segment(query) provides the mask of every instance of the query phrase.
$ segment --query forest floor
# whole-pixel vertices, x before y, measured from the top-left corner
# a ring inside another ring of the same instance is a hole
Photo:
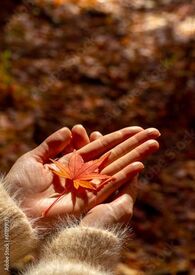
[[[118,268],[118,274],[124,275],[133,274],[182,274],[195,274],[195,140],[195,81],[194,77],[195,73],[195,1],[153,0],[114,1],[80,0],[55,0],[53,4],[43,0],[35,0],[25,4],[15,1],[6,1],[5,8],[1,7],[0,58],[0,168],[6,172],[17,158],[43,140],[48,134],[65,125],[70,127],[78,123],[83,124],[89,132],[99,130],[104,134],[129,125],[139,125],[143,127],[157,127],[162,133],[160,151],[146,162],[146,171],[142,175],[140,181],[140,194],[138,198],[132,223],[133,236]]]

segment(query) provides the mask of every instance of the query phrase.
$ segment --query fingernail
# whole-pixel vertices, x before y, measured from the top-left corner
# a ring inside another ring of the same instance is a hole
[[[99,131],[95,131],[94,134],[97,135],[102,135]]]
[[[132,166],[137,169],[144,169],[144,165],[140,162],[135,162],[131,164],[133,165]]]
[[[82,127],[83,129],[83,125],[81,124],[77,124],[76,127]]]
[[[158,136],[161,136],[161,134],[158,129],[154,128],[149,128],[148,130],[147,128],[147,133],[151,134],[152,133],[158,133]]]
[[[147,143],[149,145],[155,145],[159,143],[155,140],[148,140]]]

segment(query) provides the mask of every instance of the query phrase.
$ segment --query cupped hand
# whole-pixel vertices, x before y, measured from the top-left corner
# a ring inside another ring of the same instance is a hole
[[[138,176],[136,176],[130,181],[132,182],[128,182],[122,186],[120,190],[109,202],[100,204],[96,206],[90,210],[86,214],[81,221],[81,225],[85,226],[104,227],[111,227],[117,224],[128,224],[133,214],[133,208],[135,200],[137,195],[138,187]]]
[[[54,193],[53,184],[56,176],[49,170],[50,162],[49,158],[54,158],[61,153],[66,153],[66,155],[60,158],[59,161],[65,162],[69,156],[72,149],[77,149],[81,156],[87,161],[95,159],[108,152],[110,152],[108,165],[103,169],[102,173],[114,176],[114,181],[109,183],[96,194],[86,190],[85,198],[77,196],[74,202],[71,193],[67,193],[48,213],[48,217],[53,217],[61,215],[70,214],[79,215],[107,199],[113,193],[121,187],[126,181],[131,179],[144,168],[140,161],[150,154],[158,149],[158,142],[154,140],[159,136],[158,130],[152,128],[145,130],[139,127],[128,127],[105,136],[98,135],[98,133],[93,133],[89,139],[83,128],[79,126],[72,128],[72,132],[67,128],[63,128],[56,132],[46,139],[43,143],[33,150],[20,157],[11,169],[6,178],[6,181],[9,186],[10,193],[18,192],[18,197],[24,209],[27,209],[27,215],[34,217],[40,217],[45,209],[49,207],[55,199],[49,197]]]

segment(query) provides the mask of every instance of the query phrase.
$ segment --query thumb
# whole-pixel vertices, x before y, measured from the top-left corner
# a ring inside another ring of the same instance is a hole
[[[65,127],[55,132],[47,138],[37,147],[33,150],[31,152],[34,156],[40,158],[40,161],[43,162],[50,160],[48,159],[54,157],[65,149],[66,146],[70,143],[72,135],[70,130],[66,127]]]
[[[108,206],[110,209],[110,213],[112,217],[113,221],[113,223],[127,223],[131,218],[133,214],[133,207],[134,203],[132,197],[127,194],[123,194],[110,203],[109,202]]]

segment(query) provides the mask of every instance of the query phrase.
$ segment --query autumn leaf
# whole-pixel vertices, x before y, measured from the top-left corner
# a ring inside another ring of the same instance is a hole
[[[60,161],[51,160],[55,165],[57,168],[57,170],[53,168],[51,170],[56,174],[61,177],[71,180],[75,189],[77,189],[81,187],[89,189],[96,190],[96,187],[90,182],[94,179],[105,180],[111,179],[111,176],[100,174],[99,171],[100,166],[107,160],[110,154],[107,154],[99,159],[91,161],[85,163],[82,157],[78,154],[76,150],[75,150],[66,165],[59,162]]]
[[[110,154],[111,153],[109,153],[102,157],[98,159],[90,161],[85,163],[82,157],[78,154],[76,150],[75,150],[67,163],[68,164],[63,164],[58,161],[50,159],[55,164],[56,168],[50,168],[54,174],[69,180],[72,184],[75,189],[77,190],[81,187],[82,188],[96,191],[97,189],[101,187],[112,179],[112,176],[101,174],[100,173],[100,168],[107,160]],[[58,194],[57,195],[57,199],[44,211],[43,216],[46,216],[48,212],[55,203],[65,194],[65,189],[62,193]],[[99,184],[93,182],[93,180],[98,180]],[[50,197],[54,197],[55,193]]]

